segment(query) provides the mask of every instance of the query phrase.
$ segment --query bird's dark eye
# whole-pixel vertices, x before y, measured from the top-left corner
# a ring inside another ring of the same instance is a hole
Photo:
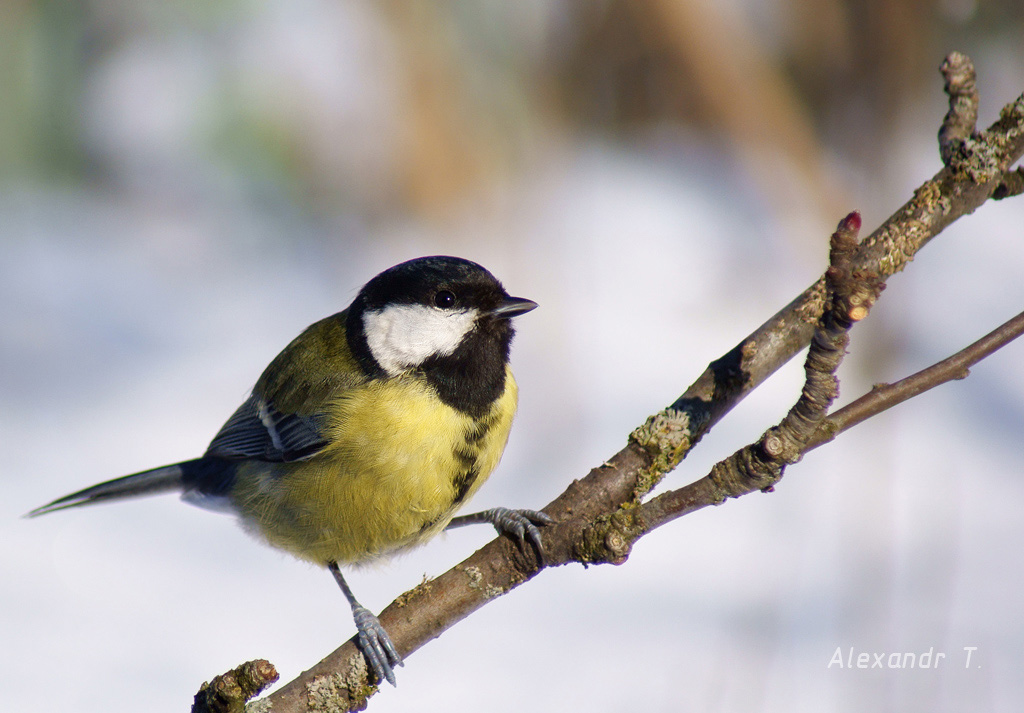
[[[439,290],[434,297],[434,305],[439,308],[444,309],[450,308],[455,305],[456,297],[452,292],[447,290]]]

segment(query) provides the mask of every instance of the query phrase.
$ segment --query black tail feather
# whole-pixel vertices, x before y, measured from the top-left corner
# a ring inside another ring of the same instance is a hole
[[[195,461],[183,462],[122,477],[101,483],[65,496],[28,513],[26,517],[34,517],[59,510],[85,505],[121,499],[179,491],[184,490],[184,470]]]

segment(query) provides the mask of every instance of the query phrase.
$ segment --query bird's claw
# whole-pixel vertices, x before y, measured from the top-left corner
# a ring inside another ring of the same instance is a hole
[[[513,509],[496,506],[479,514],[492,523],[499,533],[514,537],[517,541],[521,551],[525,551],[526,539],[530,542],[537,554],[541,565],[544,566],[544,555],[540,531],[537,525],[549,525],[555,522],[552,518],[543,512],[527,509]]]
[[[385,680],[393,686],[397,685],[393,667],[404,664],[389,636],[377,617],[362,605],[354,604],[353,609],[353,615],[357,629],[357,640],[359,648],[363,652],[376,683],[380,683]]]

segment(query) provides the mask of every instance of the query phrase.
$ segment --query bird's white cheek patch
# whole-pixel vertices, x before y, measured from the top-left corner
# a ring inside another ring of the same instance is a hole
[[[431,356],[452,354],[466,334],[472,329],[478,313],[476,309],[453,311],[444,310],[424,305],[390,305],[381,310],[365,312],[363,317],[365,334],[369,348],[374,358],[384,371],[393,376],[407,369],[418,366]]]

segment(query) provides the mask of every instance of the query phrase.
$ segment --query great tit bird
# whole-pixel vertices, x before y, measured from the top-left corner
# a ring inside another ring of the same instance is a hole
[[[517,403],[517,386],[507,361],[514,332],[510,319],[536,308],[534,301],[510,296],[492,274],[478,264],[455,257],[436,256],[411,260],[386,270],[369,281],[346,310],[315,323],[298,336],[266,368],[247,399],[225,423],[202,457],[126,476],[67,495],[29,513],[31,517],[71,507],[143,495],[178,491],[187,503],[237,514],[244,527],[272,545],[330,570],[352,608],[360,646],[377,681],[395,682],[393,667],[403,662],[378,618],[357,602],[338,566],[372,561],[425,542],[443,529],[473,522],[491,522],[499,531],[515,535],[523,546],[527,537],[541,555],[538,527],[552,521],[541,512],[500,508],[452,519],[457,509],[476,492],[497,465],[506,444]]]

